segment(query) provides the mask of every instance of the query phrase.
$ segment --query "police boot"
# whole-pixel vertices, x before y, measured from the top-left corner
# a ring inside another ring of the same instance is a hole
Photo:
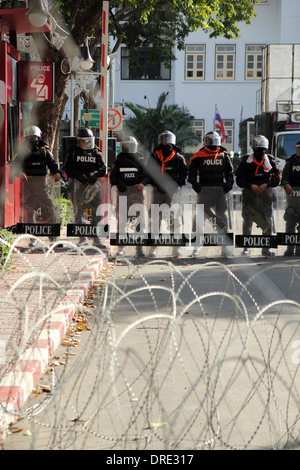
[[[285,251],[284,254],[284,256],[294,256],[294,246],[290,245],[289,245]],[[297,255],[297,251],[296,249],[296,253]]]
[[[79,246],[87,246],[88,244],[88,238],[86,237],[81,237],[77,245],[77,246],[81,247]]]
[[[97,238],[94,238],[93,242],[93,246],[94,246],[103,250],[106,249],[106,246],[100,242],[102,241],[96,237]]]
[[[267,257],[271,257],[275,256],[275,253],[270,251],[268,248],[263,248],[262,251],[262,256]]]
[[[124,247],[122,246],[121,245],[118,249],[117,253],[116,254],[117,257],[123,256],[124,254]]]
[[[30,238],[29,248],[36,248],[38,244],[38,240],[36,238],[32,238],[31,240]]]
[[[135,257],[138,258],[144,258],[145,256],[145,254],[143,252],[143,248],[141,246],[137,246],[136,249],[136,253]]]
[[[150,257],[156,257],[157,253],[157,249],[156,247],[152,247],[150,251]]]
[[[57,241],[57,237],[51,236],[49,238],[50,243],[56,243]],[[56,245],[56,248],[61,248],[64,246],[62,245],[64,244],[60,243]]]
[[[180,257],[181,255],[181,251],[179,247],[174,247],[172,250],[172,256],[175,257]]]
[[[221,257],[228,258],[232,257],[232,253],[231,249],[227,246],[222,246],[221,251]]]

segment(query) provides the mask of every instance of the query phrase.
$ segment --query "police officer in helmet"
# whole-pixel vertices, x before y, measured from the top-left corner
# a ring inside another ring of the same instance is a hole
[[[189,171],[188,180],[191,184],[193,189],[198,195],[198,203],[204,205],[204,210],[208,219],[216,221],[214,229],[218,232],[228,228],[227,206],[226,195],[232,189],[233,183],[233,165],[225,147],[221,146],[221,137],[216,131],[210,131],[204,137],[203,142],[204,146],[194,154],[189,163]],[[222,255],[228,256],[228,247],[222,246]],[[197,254],[197,248],[193,251]]]
[[[95,140],[93,132],[88,127],[83,127],[78,130],[76,140],[76,144],[71,148],[66,157],[64,169],[68,177],[73,179],[74,183],[74,196],[73,200],[75,224],[84,224],[89,220],[92,225],[97,226],[101,217],[96,215],[97,209],[101,202],[101,187],[99,179],[105,175],[106,171],[106,167],[103,161],[101,151],[95,144]],[[94,245],[102,248],[106,248],[96,236],[94,239]],[[87,245],[89,240],[85,237],[82,237],[78,245]]]
[[[154,189],[153,198],[153,203],[157,205],[167,204],[171,207],[173,198],[179,189],[186,184],[186,181],[188,170],[186,162],[181,150],[176,143],[176,135],[170,131],[167,130],[158,135],[158,144],[151,153],[147,163],[147,171],[150,177],[152,185]],[[173,254],[178,255],[180,254],[179,249],[174,247]],[[155,247],[152,251],[152,256],[155,256],[156,252]],[[176,216],[174,213],[174,220]],[[173,223],[173,230],[174,228],[174,221]]]
[[[112,187],[117,187],[116,213],[118,218],[119,232],[121,227],[127,226],[127,216],[130,206],[134,204],[143,204],[144,200],[143,188],[149,183],[149,178],[146,169],[143,155],[138,150],[138,141],[132,136],[130,136],[121,142],[120,149],[121,150],[112,166],[110,174],[110,182]],[[119,196],[125,196],[127,201],[127,213],[120,213],[119,208]],[[145,257],[141,246],[137,244],[136,253],[136,257]],[[118,251],[119,256],[123,254],[123,249],[120,247]],[[138,215],[141,219],[142,214]],[[143,230],[140,226],[139,230]]]
[[[286,224],[286,233],[290,234],[294,234],[297,227],[297,232],[300,233],[300,140],[298,140],[295,145],[295,153],[288,158],[283,169],[281,182],[286,194],[286,207],[284,217]],[[284,254],[286,256],[295,256],[295,246],[289,244]],[[296,253],[297,257],[300,253],[300,247],[296,246]]]
[[[158,137],[158,144],[154,149],[149,158],[147,163],[147,167],[153,186],[155,186],[160,194],[164,195],[163,197],[171,200],[178,187],[185,185],[187,174],[187,165],[179,147],[176,144],[176,135],[169,131],[163,131]]]
[[[279,169],[274,157],[267,153],[269,142],[265,136],[261,135],[256,135],[252,140],[252,144],[253,153],[243,156],[241,161],[236,171],[236,181],[238,186],[242,188],[242,203],[243,235],[251,235],[252,227],[253,223],[260,227],[264,235],[271,235],[272,231],[273,192],[273,188],[279,185],[280,179],[280,174]],[[272,256],[275,254],[266,247],[262,249],[262,256]],[[250,250],[245,248],[241,254],[249,255]]]
[[[54,224],[55,214],[54,206],[49,192],[46,177],[49,170],[55,182],[60,181],[61,175],[57,164],[46,142],[42,140],[42,133],[40,128],[34,125],[30,125],[24,129],[24,141],[18,150],[17,154],[11,168],[11,178],[20,177],[24,184],[24,205],[26,212],[26,223],[41,223]],[[30,245],[32,248],[37,244],[37,239],[32,239]],[[56,241],[55,237],[51,236],[50,241]]]

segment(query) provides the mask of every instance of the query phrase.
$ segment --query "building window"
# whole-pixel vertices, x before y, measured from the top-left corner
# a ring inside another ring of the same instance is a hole
[[[195,119],[192,121],[192,125],[199,141],[202,145],[204,134],[204,120],[202,119]]]
[[[215,74],[215,80],[235,80],[235,55],[236,51],[235,49],[235,45],[217,45],[216,48]]]
[[[261,79],[262,75],[263,57],[262,53],[264,45],[246,45],[245,70],[245,80],[256,80]]]
[[[185,53],[185,80],[205,80],[205,45],[187,45]]]
[[[130,64],[129,55],[129,50],[123,47],[121,50],[121,80],[141,80],[145,79],[152,80],[171,80],[171,69],[167,67],[163,62],[151,61],[151,48],[140,48],[138,55],[137,62],[133,65]]]

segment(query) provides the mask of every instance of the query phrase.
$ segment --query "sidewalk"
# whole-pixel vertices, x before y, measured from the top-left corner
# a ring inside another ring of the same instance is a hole
[[[36,385],[42,373],[61,341],[80,306],[106,264],[108,252],[92,246],[81,248],[77,247],[78,238],[60,238],[59,242],[64,242],[64,246],[49,249],[48,239],[39,239],[38,249],[28,250],[29,238],[21,235],[14,243],[15,248],[12,263],[0,273],[0,441],[10,423],[14,421],[16,417],[15,411],[20,410],[22,406]]]

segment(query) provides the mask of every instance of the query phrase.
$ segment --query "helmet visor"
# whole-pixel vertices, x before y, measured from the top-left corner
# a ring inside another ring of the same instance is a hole
[[[77,139],[79,147],[86,150],[88,150],[93,149],[95,145],[95,138],[93,137],[78,137]]]
[[[221,139],[219,135],[211,135],[209,136],[205,136],[204,140],[204,144],[207,146],[219,147],[221,144]]]
[[[176,138],[175,134],[174,134],[170,132],[166,132],[161,134],[158,136],[158,144],[170,144],[175,145],[176,143]]]

